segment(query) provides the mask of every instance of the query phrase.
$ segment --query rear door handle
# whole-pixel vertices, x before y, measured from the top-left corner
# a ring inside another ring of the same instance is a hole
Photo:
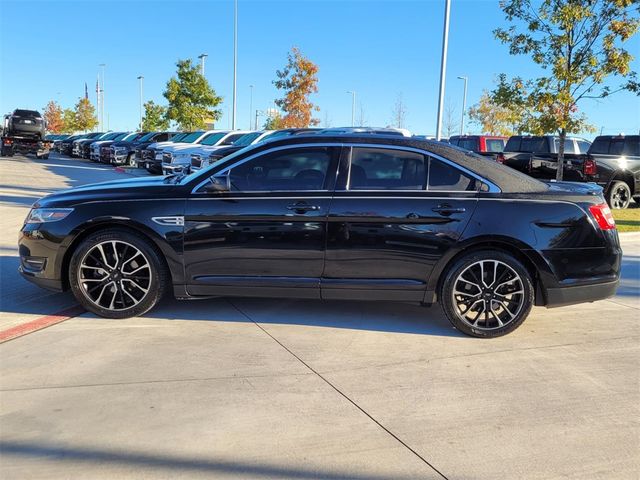
[[[453,207],[450,205],[445,205],[447,204],[443,205],[440,205],[436,207],[432,208],[432,211],[439,214],[444,216],[448,216],[455,213],[463,213],[466,211],[464,207]]]
[[[317,211],[321,209],[321,207],[320,206],[305,204],[307,203],[295,203],[297,204],[288,205],[286,208],[289,210],[298,212]]]

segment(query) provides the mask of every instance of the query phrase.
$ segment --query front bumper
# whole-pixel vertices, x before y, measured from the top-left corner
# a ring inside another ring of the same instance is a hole
[[[189,171],[190,165],[183,164],[171,165],[163,164],[162,166],[162,170],[164,175],[185,173],[189,173]]]
[[[64,286],[60,273],[59,265],[64,252],[60,247],[60,238],[40,231],[37,227],[24,226],[20,233],[19,240],[19,250],[20,260],[19,273],[27,280],[43,288],[56,291],[60,291],[64,290]]]

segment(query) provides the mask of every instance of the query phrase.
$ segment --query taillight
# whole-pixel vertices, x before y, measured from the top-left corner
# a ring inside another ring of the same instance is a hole
[[[597,174],[597,165],[595,161],[592,157],[588,157],[584,160],[583,167],[583,174],[588,175],[592,176]]]
[[[506,161],[506,159],[503,153],[498,153],[497,158],[496,156],[496,161],[501,164],[504,164]]]
[[[612,213],[609,207],[605,202],[601,204],[589,206],[589,210],[597,222],[599,226],[602,230],[610,230],[616,228],[615,221],[613,217]]]

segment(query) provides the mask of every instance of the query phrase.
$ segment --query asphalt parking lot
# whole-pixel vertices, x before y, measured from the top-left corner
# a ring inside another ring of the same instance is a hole
[[[250,299],[220,299],[184,302],[169,299],[144,317],[111,321],[85,313],[0,345],[0,478],[40,478],[425,479],[436,478],[461,479],[634,479],[640,476],[640,312],[640,233],[621,237],[625,253],[622,282],[617,296],[606,301],[557,309],[536,308],[522,327],[504,338],[485,340],[467,337],[452,329],[438,307],[424,308],[416,305]],[[52,156],[47,161],[21,157],[0,158],[1,251],[0,331],[48,317],[75,305],[71,295],[42,291],[18,277],[17,234],[30,205],[41,196],[61,188],[131,176],[108,167]]]

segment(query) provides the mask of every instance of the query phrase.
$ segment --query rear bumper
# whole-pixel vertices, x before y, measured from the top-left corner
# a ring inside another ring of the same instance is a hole
[[[571,286],[556,288],[548,288],[546,291],[547,307],[557,307],[602,300],[614,296],[617,290],[619,283],[619,279],[612,281],[587,285]]]

